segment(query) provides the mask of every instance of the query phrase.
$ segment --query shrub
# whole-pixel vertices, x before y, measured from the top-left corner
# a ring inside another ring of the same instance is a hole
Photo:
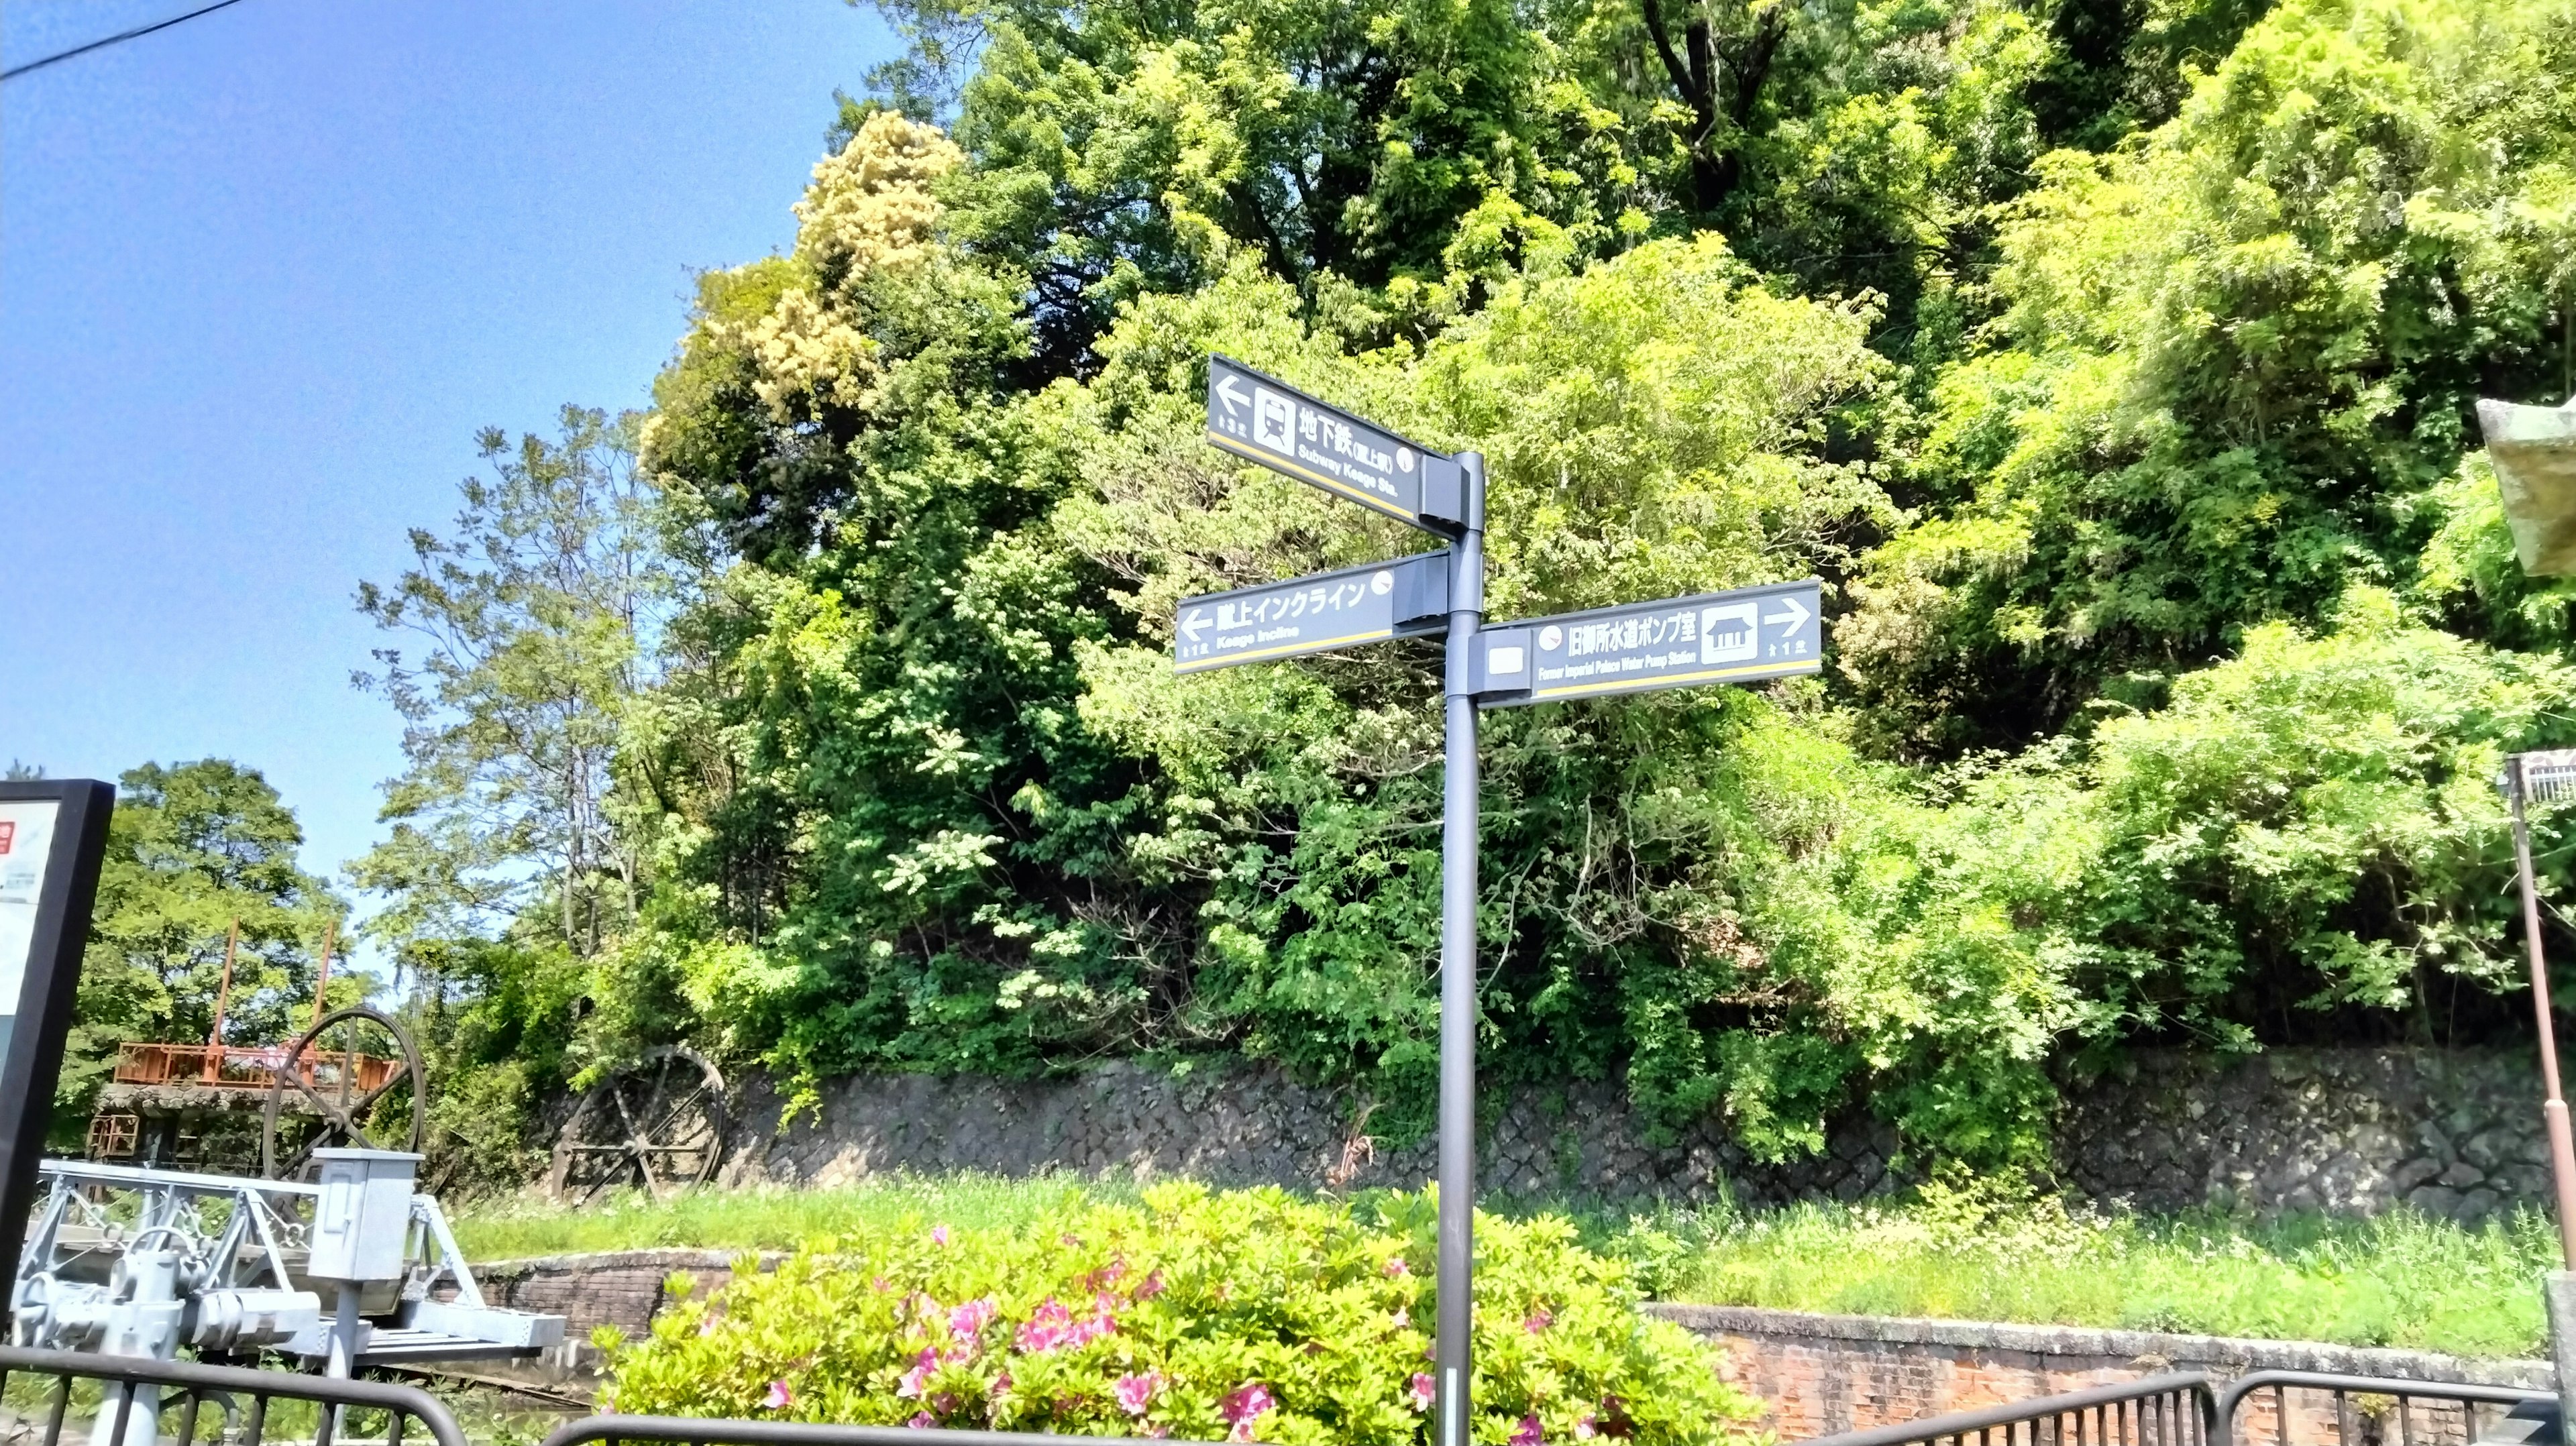
[[[626,1412],[1250,1441],[1412,1444],[1430,1436],[1430,1197],[1393,1196],[1363,1210],[1295,1199],[1276,1189],[1214,1193],[1194,1184],[1148,1188],[1137,1203],[1080,1203],[1027,1230],[963,1230],[906,1220],[808,1246],[765,1275],[744,1261],[724,1289],[664,1313],[646,1342],[612,1344],[612,1406]],[[1679,1328],[1639,1317],[1626,1265],[1579,1248],[1567,1221],[1481,1219],[1475,1439],[1526,1446],[1615,1435],[1645,1446],[1714,1441],[1740,1430],[1756,1403],[1719,1380],[1711,1351]]]

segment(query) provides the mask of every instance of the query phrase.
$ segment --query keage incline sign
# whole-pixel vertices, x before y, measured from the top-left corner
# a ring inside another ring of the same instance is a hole
[[[1189,598],[1179,606],[1176,625],[1176,670],[1184,673],[1312,653],[1396,637],[1435,633],[1447,627],[1446,554],[1434,553],[1316,574],[1284,582]]]

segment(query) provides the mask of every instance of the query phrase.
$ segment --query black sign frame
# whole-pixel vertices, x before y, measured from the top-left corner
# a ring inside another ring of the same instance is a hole
[[[56,810],[12,1032],[0,1061],[0,1282],[14,1281],[28,1216],[38,1193],[37,1167],[43,1155],[101,872],[115,797],[114,785],[89,779],[0,781],[0,803],[52,801]]]

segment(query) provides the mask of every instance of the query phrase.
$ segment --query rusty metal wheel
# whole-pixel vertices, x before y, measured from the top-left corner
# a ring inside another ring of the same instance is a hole
[[[389,1015],[365,1007],[333,1011],[277,1053],[263,1121],[262,1170],[267,1179],[301,1178],[311,1174],[314,1150],[333,1146],[420,1151],[425,1133],[427,1097],[424,1066],[406,1029]],[[310,1117],[311,1127],[292,1140],[296,1124]]]
[[[583,1092],[553,1146],[547,1191],[558,1200],[580,1202],[611,1186],[633,1184],[661,1199],[712,1179],[721,1160],[726,1131],[726,1081],[714,1063],[686,1045],[649,1048],[634,1062]]]

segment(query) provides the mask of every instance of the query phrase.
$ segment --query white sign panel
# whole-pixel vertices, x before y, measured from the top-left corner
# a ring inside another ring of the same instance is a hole
[[[0,1059],[5,1057],[24,983],[48,861],[51,856],[55,818],[60,805],[51,800],[0,802]]]

